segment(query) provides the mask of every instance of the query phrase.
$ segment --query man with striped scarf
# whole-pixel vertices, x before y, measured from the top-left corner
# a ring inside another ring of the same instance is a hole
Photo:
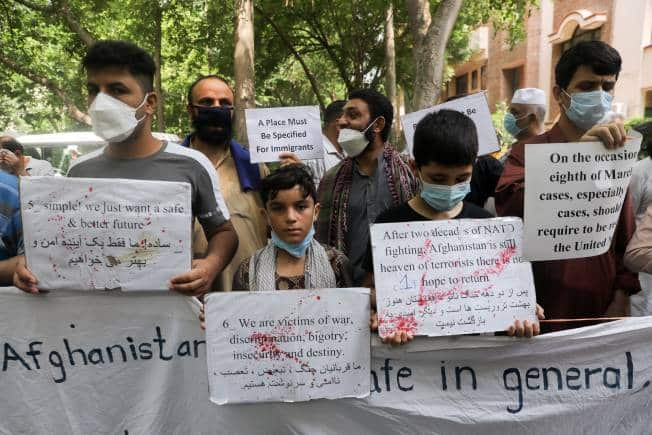
[[[386,97],[371,89],[362,89],[351,93],[339,121],[340,130],[339,143],[348,157],[325,174],[319,186],[319,201],[322,205],[317,224],[317,239],[322,243],[344,252],[357,269],[361,265],[370,239],[369,228],[379,214],[391,207],[410,200],[420,189],[420,182],[409,167],[408,156],[401,154],[388,143],[388,139],[393,119],[393,106]],[[362,279],[362,273],[355,278]]]

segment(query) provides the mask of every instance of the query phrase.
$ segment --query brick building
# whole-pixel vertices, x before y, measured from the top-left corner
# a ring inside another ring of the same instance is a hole
[[[455,76],[446,85],[442,93],[442,99],[455,95],[486,90],[491,109],[497,102],[510,100],[515,89],[525,87],[537,87],[546,91],[549,103],[548,122],[554,121],[559,112],[559,107],[552,97],[552,88],[554,84],[554,67],[562,53],[577,42],[585,40],[601,40],[607,42],[619,51],[623,59],[623,67],[615,91],[614,110],[624,114],[626,118],[652,116],[652,0],[541,0],[539,9],[533,9],[526,23],[526,39],[510,49],[502,33],[495,34],[489,26],[483,26],[475,30],[470,41],[475,52],[469,60],[455,67]]]

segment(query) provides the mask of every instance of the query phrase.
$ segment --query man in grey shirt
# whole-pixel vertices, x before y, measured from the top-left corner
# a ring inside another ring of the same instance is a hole
[[[229,220],[229,214],[218,188],[217,175],[208,159],[200,152],[155,139],[151,133],[152,118],[156,108],[157,96],[153,91],[154,61],[146,52],[131,43],[120,41],[99,41],[90,48],[83,61],[87,74],[87,85],[90,106],[89,110],[94,132],[108,142],[107,146],[78,160],[67,174],[72,177],[107,178],[189,182],[192,187],[192,214],[199,219],[209,242],[208,254],[202,259],[194,260],[190,271],[172,278],[169,288],[191,296],[199,296],[209,291],[213,281],[232,258],[238,245],[237,236]],[[38,293],[37,279],[26,267],[23,257],[14,275],[14,284],[26,292]]]
[[[355,267],[362,266],[370,237],[369,227],[382,212],[394,205],[398,205],[412,198],[420,188],[419,181],[410,168],[407,156],[402,155],[388,143],[393,117],[392,103],[383,95],[371,89],[361,89],[351,93],[338,120],[340,129],[339,143],[348,157],[325,173],[320,184],[318,196],[321,207],[318,219],[316,238],[324,244],[335,247],[346,254]],[[355,278],[361,278],[362,273],[356,273]]]

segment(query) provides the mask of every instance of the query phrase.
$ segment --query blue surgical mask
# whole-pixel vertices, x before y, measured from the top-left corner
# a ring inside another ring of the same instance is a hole
[[[527,126],[522,128],[518,127],[517,122],[518,121],[528,116],[528,114],[520,118],[516,118],[511,112],[507,112],[504,117],[504,121],[503,123],[504,127],[511,136],[515,137],[528,127]]]
[[[565,113],[571,122],[581,129],[588,130],[599,122],[610,111],[613,98],[611,94],[602,90],[574,93],[570,95],[564,91],[571,99],[570,106],[565,109]]]
[[[427,183],[422,181],[423,186],[420,195],[421,197],[429,206],[438,211],[445,211],[450,210],[463,200],[471,190],[470,185],[470,181],[456,184],[452,186]]]
[[[296,258],[301,258],[305,253],[313,238],[315,233],[314,226],[311,226],[310,231],[302,241],[296,244],[291,244],[286,242],[279,238],[277,234],[273,230],[271,233],[271,239],[272,243],[276,248],[281,249],[285,251],[291,255]]]

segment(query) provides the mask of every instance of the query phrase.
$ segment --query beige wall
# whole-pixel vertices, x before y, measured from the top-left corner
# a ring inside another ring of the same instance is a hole
[[[646,16],[652,4],[652,0],[615,0],[612,18],[613,26],[612,44],[619,52],[623,60],[622,69],[616,86],[614,103],[624,103],[625,117],[639,116],[643,115],[643,76],[652,74],[652,69],[644,69],[644,46],[649,43],[650,28],[645,28]]]

